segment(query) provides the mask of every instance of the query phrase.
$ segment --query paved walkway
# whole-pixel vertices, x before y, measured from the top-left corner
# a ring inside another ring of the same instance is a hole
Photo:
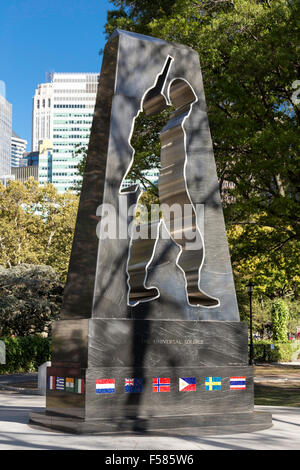
[[[19,382],[20,383],[31,382],[38,381],[38,374],[37,372],[34,372],[30,373],[24,373],[6,374],[0,375],[0,385],[3,384],[9,384],[17,386]]]
[[[28,416],[30,411],[42,411],[45,406],[45,397],[34,395],[26,395],[9,391],[0,390],[0,450],[86,450],[203,450],[300,450],[300,408],[278,407],[255,407],[258,409],[271,411],[273,416],[273,427],[265,431],[213,437],[214,436],[204,437],[193,436],[175,437],[135,436],[112,436],[74,435],[48,431],[44,429],[28,426]]]

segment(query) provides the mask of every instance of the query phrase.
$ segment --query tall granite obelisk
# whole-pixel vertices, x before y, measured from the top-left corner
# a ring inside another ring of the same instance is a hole
[[[198,55],[191,48],[150,37],[118,30],[110,38],[105,49],[70,262],[61,315],[53,328],[52,367],[48,368],[48,386],[45,413],[32,413],[29,422],[71,432],[129,432],[133,431],[193,434],[250,431],[272,426],[271,414],[254,412],[252,367],[248,367],[248,333],[246,324],[240,322],[225,229]],[[161,219],[152,224],[152,237],[136,241],[128,228],[133,221],[133,214],[127,215],[123,208],[137,204],[140,192],[137,186],[122,190],[122,184],[131,167],[134,157],[131,137],[135,120],[142,110],[151,115],[159,112],[172,106],[172,114],[161,132],[161,167],[159,181],[160,202],[164,204]],[[110,216],[119,221],[114,236],[102,236],[107,219],[106,207],[113,208]],[[188,215],[175,215],[167,209],[173,207],[189,210]]]

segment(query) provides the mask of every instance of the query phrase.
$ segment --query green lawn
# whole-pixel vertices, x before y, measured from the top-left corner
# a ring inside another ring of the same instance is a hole
[[[262,382],[254,384],[254,389],[255,405],[276,406],[283,406],[300,407],[300,381],[293,381],[293,379],[300,379],[300,366],[296,365],[270,364],[264,364],[254,366],[254,375]],[[290,379],[286,382],[268,382],[267,379],[286,379],[284,378]],[[267,378],[265,382],[263,381],[264,377]]]
[[[263,384],[259,383],[254,385],[254,397],[255,405],[274,406],[281,406],[300,407],[300,382],[297,383],[293,382],[287,383],[268,383]]]
[[[300,364],[298,365],[271,364],[260,364],[255,366],[254,367],[254,375],[259,378],[264,377],[272,377],[293,378],[300,378]]]

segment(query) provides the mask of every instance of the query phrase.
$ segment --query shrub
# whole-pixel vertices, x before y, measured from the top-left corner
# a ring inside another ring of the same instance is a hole
[[[51,356],[51,342],[49,338],[45,338],[40,336],[34,335],[35,336],[17,337],[2,337],[1,339],[6,345],[6,365],[0,365],[0,374],[35,371],[43,363],[50,360]]]
[[[62,302],[63,286],[54,270],[49,266],[20,265],[7,269],[0,269],[0,336],[9,336],[13,335],[22,336],[32,335],[45,332],[50,332],[52,321],[58,319]]]
[[[261,341],[257,342],[254,342],[253,346],[254,348],[254,358],[256,362],[287,362],[291,361],[293,352],[293,347],[292,342],[284,342],[284,343],[268,341]]]
[[[287,306],[283,300],[279,299],[273,301],[271,313],[272,324],[273,340],[283,343],[287,342],[288,336],[287,326],[289,318],[289,311]]]

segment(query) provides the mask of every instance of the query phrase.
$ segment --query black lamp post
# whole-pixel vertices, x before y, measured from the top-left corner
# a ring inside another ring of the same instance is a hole
[[[254,364],[253,343],[253,339],[252,322],[252,296],[254,285],[251,281],[247,284],[248,293],[249,297],[250,309],[250,353],[249,364],[252,365]]]

